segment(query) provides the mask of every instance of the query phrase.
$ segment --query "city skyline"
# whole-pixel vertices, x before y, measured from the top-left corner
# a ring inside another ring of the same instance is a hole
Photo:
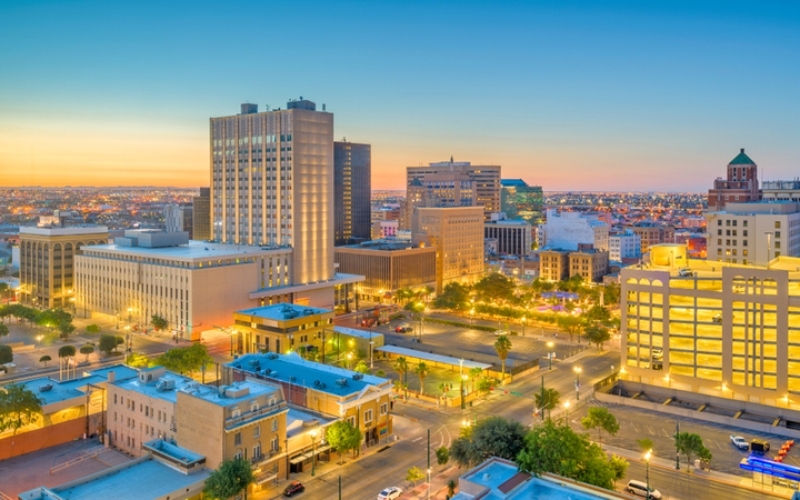
[[[65,4],[54,2],[6,2],[0,10],[1,37],[11,49],[0,54],[5,73],[0,79],[0,186],[204,186],[209,184],[209,119],[234,113],[243,101],[283,108],[291,97],[311,99],[334,114],[334,138],[372,144],[373,190],[405,188],[405,168],[449,159],[502,166],[502,178],[522,178],[549,191],[706,191],[742,146],[760,167],[760,180],[793,179],[800,160],[800,146],[793,140],[800,128],[792,119],[800,109],[794,84],[800,70],[786,63],[800,56],[800,7],[784,4],[681,2],[663,6],[644,6],[629,2],[606,3],[602,9],[588,2],[527,4],[511,2],[491,7],[482,2],[390,5],[307,2],[302,7],[241,2],[220,12],[209,3],[165,6],[148,2],[125,5],[89,1]]]

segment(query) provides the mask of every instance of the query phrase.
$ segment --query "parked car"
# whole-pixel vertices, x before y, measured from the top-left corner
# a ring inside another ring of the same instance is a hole
[[[742,436],[730,435],[730,442],[739,449],[745,451],[749,450],[750,446],[748,442]]]
[[[633,494],[638,496],[647,497],[647,493],[648,489],[645,482],[634,480],[628,482],[625,488],[625,491]],[[662,497],[661,493],[657,490],[651,487],[649,490],[649,498],[656,500],[660,500]]]
[[[380,492],[376,500],[394,500],[400,497],[402,493],[402,489],[395,487],[389,487]]]
[[[400,325],[395,328],[395,332],[400,333],[409,333],[413,331],[413,328],[409,326],[405,325]]]
[[[283,493],[284,497],[291,497],[298,493],[302,493],[305,489],[303,484],[299,481],[292,481],[285,489]]]
[[[765,453],[769,452],[770,448],[770,444],[768,441],[760,439],[752,439],[750,446],[751,451],[758,453]]]
[[[510,334],[508,331],[504,330],[495,330],[494,333],[495,336],[509,336]]]

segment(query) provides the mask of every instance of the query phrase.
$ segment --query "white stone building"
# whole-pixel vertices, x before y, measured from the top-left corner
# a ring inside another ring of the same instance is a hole
[[[641,258],[641,238],[632,231],[628,229],[621,233],[616,234],[609,237],[609,244],[610,260],[615,261],[621,261],[626,258]]]
[[[580,244],[591,244],[597,250],[609,250],[609,224],[599,220],[596,216],[589,216],[576,212],[562,212],[552,209],[547,211],[546,222],[542,227],[544,240],[540,242],[542,247],[555,248],[566,250],[577,250]]]

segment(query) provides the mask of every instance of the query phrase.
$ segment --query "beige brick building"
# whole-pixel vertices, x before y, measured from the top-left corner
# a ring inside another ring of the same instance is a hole
[[[600,282],[604,276],[608,273],[609,263],[609,252],[607,251],[592,249],[585,249],[569,253],[569,277],[580,275],[585,282]]]
[[[103,245],[108,243],[108,229],[104,226],[89,226],[85,227],[20,227],[20,287],[19,300],[24,303],[32,304],[41,308],[57,308],[70,309],[74,306],[75,292],[75,278],[74,259],[81,247],[92,245]]]
[[[445,284],[452,282],[470,283],[480,279],[484,272],[484,208],[479,207],[417,208],[412,237],[414,244],[436,247],[436,292],[441,293]]]
[[[285,353],[302,349],[322,350],[322,330],[332,326],[334,315],[334,311],[286,303],[281,303],[234,312],[235,349],[239,354],[259,352],[263,350],[270,352]]]
[[[569,252],[564,250],[543,250],[539,252],[540,266],[540,279],[550,281],[559,281],[569,277]]]

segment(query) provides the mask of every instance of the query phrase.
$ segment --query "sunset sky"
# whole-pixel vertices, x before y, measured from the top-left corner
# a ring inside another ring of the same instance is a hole
[[[238,113],[241,101],[284,108],[288,99],[302,96],[335,113],[335,138],[372,144],[373,189],[404,189],[405,167],[450,159],[502,165],[504,178],[520,177],[547,190],[706,190],[743,146],[759,165],[762,180],[800,178],[800,2],[604,1],[456,1],[221,2],[189,1],[75,1],[3,0],[0,11],[0,186],[125,185],[208,186],[208,118]]]

